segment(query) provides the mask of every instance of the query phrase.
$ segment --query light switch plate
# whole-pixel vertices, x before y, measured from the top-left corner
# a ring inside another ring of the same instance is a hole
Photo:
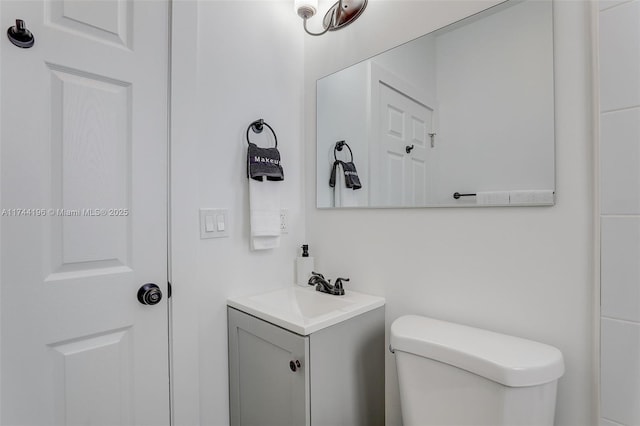
[[[200,239],[219,238],[228,237],[229,224],[228,221],[228,209],[201,208],[199,211],[200,213]]]

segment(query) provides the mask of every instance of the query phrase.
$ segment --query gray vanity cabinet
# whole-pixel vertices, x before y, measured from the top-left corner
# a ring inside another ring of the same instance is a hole
[[[292,332],[228,306],[229,369],[230,391],[230,425],[236,426],[384,426],[384,307],[375,309],[304,336]]]
[[[230,425],[309,425],[308,418],[309,371],[307,367],[307,361],[309,357],[309,337],[295,334],[232,308],[228,308],[230,397]]]

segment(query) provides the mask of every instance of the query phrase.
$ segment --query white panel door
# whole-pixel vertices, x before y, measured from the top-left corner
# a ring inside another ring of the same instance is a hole
[[[378,137],[379,143],[378,147],[379,151],[380,172],[376,178],[378,182],[375,186],[382,206],[423,206],[428,203],[431,191],[428,164],[430,144],[428,134],[432,132],[433,110],[403,93],[379,81],[380,104],[379,109],[380,116]]]
[[[0,1],[0,6],[2,32],[22,18],[35,36],[35,46],[27,50],[13,46],[4,33],[0,42],[0,81],[1,271],[1,425],[161,425],[169,423],[168,310],[167,298],[167,115],[168,1],[99,0]],[[138,289],[145,283],[157,283],[164,295],[157,305],[142,305],[137,299]]]

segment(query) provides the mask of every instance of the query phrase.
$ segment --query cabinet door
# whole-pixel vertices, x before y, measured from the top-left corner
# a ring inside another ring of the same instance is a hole
[[[232,308],[228,308],[229,365],[230,385],[230,422],[232,426],[310,426],[309,375],[307,364],[309,347],[308,338],[285,330]],[[294,371],[290,364],[293,360]]]

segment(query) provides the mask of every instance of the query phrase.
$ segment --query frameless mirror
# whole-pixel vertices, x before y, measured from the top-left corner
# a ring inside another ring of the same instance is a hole
[[[519,205],[553,205],[555,188],[554,151],[553,29],[551,0],[511,0],[414,40],[323,78],[317,81],[317,206],[321,208],[344,207],[409,207]]]

